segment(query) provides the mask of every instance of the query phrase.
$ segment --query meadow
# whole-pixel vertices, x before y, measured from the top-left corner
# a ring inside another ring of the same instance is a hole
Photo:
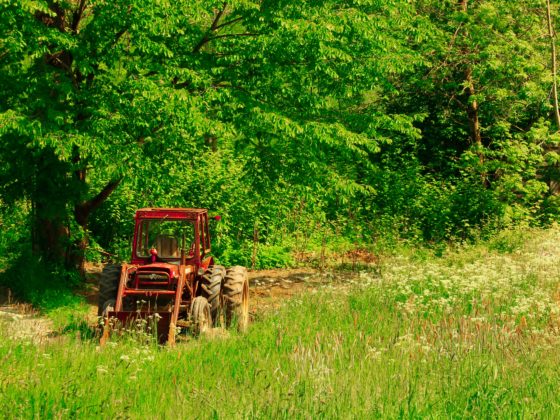
[[[27,339],[14,339],[0,323],[0,416],[4,418],[433,418],[551,418],[560,412],[558,392],[560,385],[560,227],[540,231],[525,230],[505,232],[483,244],[448,248],[440,257],[429,250],[403,250],[381,257],[375,270],[368,269],[355,273],[333,273],[336,280],[257,313],[247,334],[215,334],[184,340],[174,347],[163,347],[131,337],[117,338],[101,348],[95,338],[78,338],[76,330],[39,342]]]

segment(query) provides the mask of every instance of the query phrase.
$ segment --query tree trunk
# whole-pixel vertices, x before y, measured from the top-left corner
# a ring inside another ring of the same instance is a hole
[[[557,131],[560,130],[560,114],[558,100],[557,72],[556,55],[556,37],[552,22],[551,4],[549,0],[546,1],[547,7],[547,18],[548,32],[550,41],[551,59],[551,73],[553,81],[553,90],[552,94],[553,98],[554,115]],[[552,176],[548,182],[550,193],[557,196],[560,192],[560,183]],[[552,170],[547,171],[553,174],[553,173],[557,172],[557,168],[555,168]],[[551,148],[557,151],[558,148]]]
[[[33,210],[32,217],[32,247],[33,253],[44,261],[57,264],[65,264],[68,252],[69,240],[68,218],[66,210],[67,198],[65,194],[68,189],[66,174],[66,164],[59,161],[51,151],[47,150],[37,160],[37,171],[34,176],[34,187],[31,197]]]
[[[555,47],[556,38],[555,33],[553,29],[551,13],[551,5],[550,0],[547,0],[547,19],[550,42],[551,52],[551,72],[553,80],[553,91],[554,113],[556,124],[557,130],[560,130],[560,114],[559,110],[558,97],[556,61],[556,45]]]
[[[467,82],[466,96],[467,104],[467,113],[469,121],[470,134],[472,143],[477,147],[479,154],[481,151],[482,143],[480,130],[480,126],[478,112],[478,104],[476,99],[471,100],[471,97],[475,95],[474,81],[472,75],[472,67],[468,63],[465,73],[465,79]],[[460,0],[461,10],[466,13],[468,10],[468,0]],[[480,160],[483,164],[483,156],[479,155]]]
[[[486,186],[488,182],[487,179],[487,175],[483,168],[484,162],[484,155],[479,118],[479,105],[476,99],[473,98],[476,94],[472,72],[472,64],[466,63],[465,78],[467,85],[465,91],[467,115],[468,118],[471,143],[475,148],[475,152],[478,157],[481,169],[481,177],[482,183]],[[460,0],[459,3],[462,11],[466,13],[468,10],[468,0]]]
[[[477,154],[479,154],[480,162],[483,163],[484,159],[482,153],[482,141],[480,129],[479,116],[478,112],[479,108],[476,99],[471,99],[475,94],[474,83],[472,77],[472,70],[469,66],[466,71],[465,77],[468,84],[466,92],[467,106],[467,116],[468,114],[470,132],[472,143],[477,147]]]
[[[48,214],[47,208],[50,207],[48,203],[37,201],[33,203],[33,230],[32,245],[33,253],[43,260],[52,263],[62,263],[66,265],[68,252],[69,238],[69,230],[62,211],[60,215],[44,216],[42,214]]]
[[[32,247],[34,254],[46,262],[63,265],[68,269],[77,269],[84,273],[85,254],[88,244],[87,229],[90,216],[110,195],[120,183],[122,179],[110,180],[99,193],[90,199],[76,203],[77,198],[75,194],[76,189],[86,192],[86,172],[82,170],[74,171],[74,182],[81,184],[81,188],[69,182],[70,165],[59,161],[53,153],[48,152],[39,158],[32,197],[33,211]],[[71,225],[80,227],[81,232],[71,232]],[[74,165],[80,160],[74,159]]]

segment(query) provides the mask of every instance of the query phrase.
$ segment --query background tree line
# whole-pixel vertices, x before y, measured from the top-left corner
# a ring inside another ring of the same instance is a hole
[[[135,209],[146,206],[207,207],[224,218],[215,228],[216,249],[223,262],[249,264],[256,236],[262,249],[258,266],[289,265],[292,250],[329,240],[329,244],[390,244],[400,240],[431,242],[474,239],[519,224],[544,225],[559,218],[559,201],[552,188],[558,179],[558,129],[555,70],[557,5],[546,0],[453,0],[255,1],[19,0],[6,0],[0,4],[0,245],[5,265],[32,250],[34,255],[57,266],[79,267],[86,258],[126,259]]]

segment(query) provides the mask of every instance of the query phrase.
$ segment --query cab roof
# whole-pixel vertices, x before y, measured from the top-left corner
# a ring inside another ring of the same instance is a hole
[[[143,208],[136,211],[136,219],[142,219],[146,218],[155,219],[163,218],[176,219],[181,219],[196,220],[200,215],[207,214],[208,210],[199,208]]]

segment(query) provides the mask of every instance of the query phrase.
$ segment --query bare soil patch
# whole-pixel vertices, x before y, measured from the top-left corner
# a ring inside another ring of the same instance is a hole
[[[305,291],[318,288],[322,285],[336,283],[334,275],[322,273],[317,270],[306,268],[308,269],[286,269],[264,270],[249,272],[250,290],[251,303],[250,301],[250,311],[253,316],[257,313],[281,306],[282,302]],[[337,274],[336,279],[339,280],[343,277]]]

